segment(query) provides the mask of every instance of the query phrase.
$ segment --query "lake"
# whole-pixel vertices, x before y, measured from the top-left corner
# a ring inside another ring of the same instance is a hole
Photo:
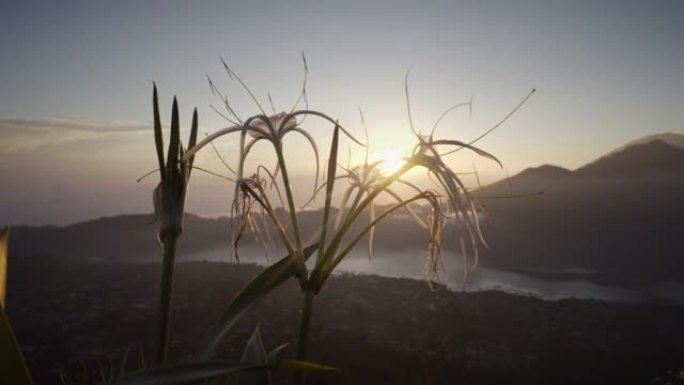
[[[470,273],[464,285],[463,263],[461,256],[455,253],[444,252],[442,283],[452,290],[473,291],[496,290],[514,294],[535,296],[547,300],[558,300],[571,298],[600,300],[618,302],[666,301],[684,304],[684,284],[667,283],[636,289],[598,284],[590,281],[592,272],[578,269],[570,269],[555,273],[564,273],[565,279],[549,279],[521,273],[478,267]],[[354,251],[336,269],[335,274],[367,274],[401,278],[424,279],[424,260],[425,250],[417,249],[404,249],[400,251],[377,248],[370,260],[365,251]],[[268,265],[284,255],[284,251],[270,249],[267,256],[264,250],[255,246],[241,246],[240,251],[240,263],[256,263],[262,265]],[[179,261],[204,261],[236,263],[230,256],[228,250],[222,248],[202,251],[179,256]],[[313,266],[313,258],[309,264]]]

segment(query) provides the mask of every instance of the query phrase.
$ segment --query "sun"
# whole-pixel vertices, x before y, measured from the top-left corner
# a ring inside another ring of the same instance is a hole
[[[380,160],[382,160],[380,166],[384,174],[388,175],[393,173],[399,170],[405,163],[404,157],[402,152],[398,148],[394,147],[386,148],[381,152]]]

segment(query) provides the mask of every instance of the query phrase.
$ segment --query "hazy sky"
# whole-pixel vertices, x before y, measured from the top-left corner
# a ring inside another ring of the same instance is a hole
[[[437,132],[438,136],[470,140],[503,118],[534,87],[539,91],[507,123],[480,142],[481,147],[499,156],[506,166],[503,171],[478,158],[455,158],[469,171],[474,163],[487,179],[506,177],[527,167],[550,163],[573,169],[630,140],[657,132],[684,132],[684,1],[626,1],[255,1],[236,3],[225,1],[88,1],[5,2],[0,13],[0,85],[0,171],[4,177],[0,189],[0,223],[62,224],[104,215],[151,211],[151,192],[157,176],[136,184],[136,178],[155,167],[151,121],[152,81],[159,85],[163,121],[168,124],[172,97],[178,95],[183,127],[188,128],[192,108],[198,106],[202,134],[228,125],[209,106],[222,107],[207,85],[206,74],[212,77],[243,117],[259,112],[253,102],[224,72],[218,57],[223,57],[267,106],[266,92],[270,92],[278,109],[290,110],[302,84],[302,50],[310,68],[308,90],[310,108],[329,113],[357,135],[362,136],[358,111],[361,106],[370,130],[373,159],[389,147],[407,150],[412,142],[404,98],[404,74],[412,67],[409,85],[415,122],[426,130],[447,107],[474,98],[471,118],[466,111],[454,113]],[[218,216],[229,208],[230,185],[196,172],[188,202],[189,211]],[[289,143],[295,177],[301,177],[311,152],[293,140]],[[307,123],[323,149],[329,145],[330,127],[310,119]],[[213,152],[205,151],[197,158],[200,165],[223,172]],[[218,147],[228,159],[234,158],[235,138],[225,138]],[[363,150],[353,149],[354,159],[359,160]]]

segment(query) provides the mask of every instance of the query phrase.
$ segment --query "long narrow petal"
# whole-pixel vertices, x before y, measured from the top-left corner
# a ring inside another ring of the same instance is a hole
[[[192,156],[193,156],[201,149],[209,143],[215,139],[224,135],[234,132],[240,131],[242,128],[242,126],[230,126],[219,130],[207,136],[201,141],[194,146],[190,147],[183,157],[182,161],[188,160]]]
[[[476,153],[481,156],[488,158],[496,162],[499,166],[503,168],[503,166],[501,162],[498,158],[491,154],[487,152],[469,144],[456,140],[437,140],[432,142],[432,146],[443,145],[453,145],[463,147],[468,149]]]
[[[304,130],[298,127],[296,127],[291,129],[291,130],[299,133],[307,139],[311,146],[314,152],[316,168],[315,172],[315,176],[314,191],[316,191],[318,185],[318,181],[320,172],[320,166],[319,155],[317,147],[315,142],[312,136]]]
[[[461,107],[466,106],[471,106],[472,104],[472,98],[471,101],[465,103],[461,103],[453,106],[444,111],[440,117],[437,120],[433,126],[431,132],[430,136],[434,135],[434,133],[436,129],[442,120],[451,112]]]
[[[359,141],[345,129],[336,121],[327,115],[323,113],[317,111],[311,110],[298,110],[289,115],[293,118],[299,115],[313,115],[318,116],[322,118],[339,127],[340,130],[349,138],[356,143],[362,146],[366,146]]]

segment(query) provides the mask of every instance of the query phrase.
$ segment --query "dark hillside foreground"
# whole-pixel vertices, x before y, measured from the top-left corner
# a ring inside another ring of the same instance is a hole
[[[316,305],[311,338],[311,357],[318,362],[339,367],[343,372],[312,377],[311,384],[647,384],[654,378],[684,363],[684,307],[660,303],[626,304],[579,300],[547,301],[497,292],[459,293],[440,288],[432,293],[422,281],[371,276],[341,276],[332,278]],[[57,371],[62,368],[78,381],[84,373],[96,374],[97,363],[122,357],[127,348],[141,342],[148,357],[151,353],[159,265],[153,264],[70,262],[63,259],[11,259],[8,311],[38,384],[58,384]],[[174,302],[171,353],[175,360],[193,351],[237,290],[260,269],[255,266],[201,262],[179,263]],[[295,340],[300,301],[297,284],[293,281],[250,311],[226,338],[218,356],[236,359],[258,320],[267,349]],[[291,345],[284,353],[288,357],[295,355]]]

